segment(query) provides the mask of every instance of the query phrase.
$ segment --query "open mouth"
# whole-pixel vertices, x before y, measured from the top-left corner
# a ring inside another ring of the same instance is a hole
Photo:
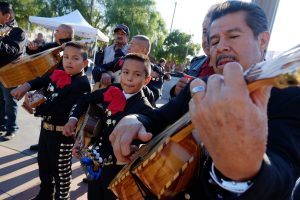
[[[225,64],[229,63],[230,62],[235,62],[236,60],[234,56],[228,55],[222,55],[218,57],[216,64],[217,68],[223,68]]]

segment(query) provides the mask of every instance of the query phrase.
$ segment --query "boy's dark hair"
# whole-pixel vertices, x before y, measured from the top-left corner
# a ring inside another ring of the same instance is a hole
[[[15,15],[14,17],[13,7],[12,4],[6,2],[2,2],[1,0],[0,5],[0,12],[3,14],[7,14],[8,12],[11,16],[11,19],[14,19]]]
[[[87,56],[88,58],[86,50],[85,51],[84,46],[77,42],[67,42],[65,45],[65,47],[73,47],[78,49],[81,50],[81,55],[83,58],[83,60],[87,60]]]
[[[166,59],[164,58],[160,58],[159,63],[164,63],[162,62],[166,63]]]
[[[135,53],[131,53],[127,54],[124,58],[124,62],[128,59],[136,60],[142,62],[144,65],[145,69],[146,77],[150,76],[151,72],[151,63],[148,56],[144,55],[145,54]]]
[[[213,10],[211,16],[211,20],[210,24],[215,20],[228,14],[234,13],[236,12],[243,11],[247,14],[246,15],[245,19],[246,23],[252,31],[255,37],[256,38],[257,38],[259,34],[263,32],[268,31],[268,21],[264,11],[257,5],[253,3],[244,2],[240,1],[226,1],[226,2],[218,4],[217,5]]]

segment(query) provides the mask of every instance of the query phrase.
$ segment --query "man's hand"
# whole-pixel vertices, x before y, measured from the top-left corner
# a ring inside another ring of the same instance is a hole
[[[271,87],[268,86],[262,87],[249,94],[246,82],[245,82],[240,64],[236,63],[227,63],[224,69],[224,76],[218,75],[212,75],[208,80],[206,91],[201,91],[193,94],[189,109],[192,119],[192,121],[209,153],[212,158],[216,168],[226,177],[239,181],[251,179],[259,172],[266,149],[268,130],[267,106],[270,94]],[[202,80],[197,79],[191,83],[190,89],[200,85],[206,86]]]
[[[65,125],[63,129],[63,135],[67,136],[71,136],[75,134],[75,132],[74,132],[76,128],[77,122],[77,121],[78,120],[74,119],[71,118]]]
[[[12,90],[10,93],[14,98],[18,100],[22,99],[25,94],[29,91],[31,87],[30,84],[26,83],[24,83],[24,84]]]
[[[189,84],[189,80],[184,77],[182,77],[177,83],[175,87],[175,92],[174,90],[175,96],[179,96],[178,95],[181,91],[186,85],[188,82]]]
[[[39,46],[37,43],[33,42],[29,42],[28,45],[28,49],[33,50],[37,50]]]
[[[100,83],[106,85],[110,85],[112,82],[112,77],[107,73],[102,73]]]
[[[128,163],[130,160],[129,156],[133,153],[132,152],[131,144],[134,139],[137,139],[142,141],[145,142],[149,141],[152,137],[151,133],[146,132],[145,128],[135,115],[128,115],[121,120],[114,129],[109,138],[111,142],[113,147],[114,153],[118,161],[124,163]]]

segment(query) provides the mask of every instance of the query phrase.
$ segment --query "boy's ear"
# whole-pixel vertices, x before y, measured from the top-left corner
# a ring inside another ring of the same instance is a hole
[[[83,61],[83,64],[85,68],[88,64],[88,60],[87,59]]]
[[[152,77],[149,75],[150,76],[146,77],[145,82],[144,82],[146,86],[149,82],[150,82]]]

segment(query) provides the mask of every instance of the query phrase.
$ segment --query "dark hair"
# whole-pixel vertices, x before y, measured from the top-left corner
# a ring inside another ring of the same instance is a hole
[[[137,53],[131,53],[127,54],[124,58],[124,62],[128,59],[136,60],[142,62],[144,64],[146,76],[147,78],[151,73],[151,63],[148,56],[143,54]]]
[[[13,8],[12,4],[5,2],[0,2],[0,12],[3,14],[7,14],[8,12],[11,16],[11,19],[14,19],[14,15]]]
[[[65,45],[65,47],[73,47],[78,49],[81,50],[81,55],[83,59],[83,60],[87,60],[87,53],[84,48],[85,47],[80,44],[81,43],[75,42],[67,42]]]
[[[211,22],[210,24],[215,20],[228,14],[229,14],[241,11],[245,11],[246,15],[245,20],[246,20],[246,24],[249,26],[253,33],[256,38],[257,38],[259,34],[263,32],[268,31],[268,20],[266,16],[264,11],[257,5],[253,3],[244,2],[240,1],[226,1],[226,2],[218,4],[217,5],[213,10],[211,16]]]
[[[166,59],[164,58],[160,58],[159,61],[159,63],[164,63],[162,62],[166,63]]]

